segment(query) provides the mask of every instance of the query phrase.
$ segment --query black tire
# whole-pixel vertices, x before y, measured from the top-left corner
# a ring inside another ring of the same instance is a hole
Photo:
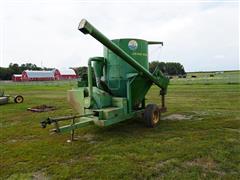
[[[15,95],[14,102],[17,103],[22,103],[24,100],[23,96],[19,95],[17,95],[16,97]]]
[[[152,128],[156,127],[159,123],[160,119],[160,112],[158,106],[155,104],[148,104],[146,108],[145,107],[144,116],[144,120],[147,126],[147,127]]]

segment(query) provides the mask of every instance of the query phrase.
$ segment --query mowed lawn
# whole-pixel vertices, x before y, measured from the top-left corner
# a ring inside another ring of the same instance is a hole
[[[0,84],[5,90],[7,94],[22,94],[25,99],[24,104],[16,104],[12,103],[0,106],[0,179],[159,179],[163,178],[170,179],[206,179],[211,178],[240,179],[240,95],[239,72],[232,74],[229,79],[235,78],[234,82],[226,80],[221,80],[222,74],[206,82],[202,76],[200,81],[187,79],[181,80],[173,79],[169,87],[166,102],[169,111],[162,115],[162,120],[157,128],[152,129],[146,128],[139,118],[127,121],[108,127],[101,128],[96,126],[91,126],[76,130],[77,141],[68,144],[69,134],[50,134],[49,130],[54,126],[41,129],[39,122],[49,116],[57,116],[75,114],[66,101],[66,91],[74,86],[74,83],[44,84]],[[26,108],[42,104],[53,105],[58,109],[52,112],[38,113],[29,112]],[[147,102],[160,104],[159,89],[153,85],[147,96]]]

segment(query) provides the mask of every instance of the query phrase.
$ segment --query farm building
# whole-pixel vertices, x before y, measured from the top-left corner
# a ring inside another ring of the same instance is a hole
[[[54,71],[34,71],[26,70],[22,72],[22,81],[44,81],[55,80],[54,73]]]
[[[22,79],[22,75],[20,74],[13,74],[12,77],[12,81],[21,81]]]
[[[59,70],[58,69],[54,69],[53,71],[55,80],[60,80],[61,79],[61,75]]]
[[[78,76],[74,70],[72,69],[66,69],[62,70],[55,70],[58,71],[60,75],[60,79],[64,80],[65,79],[74,79],[78,78]]]
[[[78,78],[78,76],[73,69],[67,69],[63,70],[53,69],[54,70],[46,71],[37,71],[27,70],[23,71],[22,75],[20,75],[22,81],[42,81],[57,80],[61,80],[74,79]],[[13,80],[14,82],[14,79]]]

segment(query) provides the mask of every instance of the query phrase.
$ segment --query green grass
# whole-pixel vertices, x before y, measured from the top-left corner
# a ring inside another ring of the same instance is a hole
[[[213,84],[239,84],[240,82],[240,71],[230,71],[228,72],[205,72],[207,73],[202,72],[190,73],[187,74],[187,78],[183,78],[173,77],[173,79],[171,79],[171,84],[182,84],[186,85],[197,84],[202,84],[206,85]],[[192,74],[193,75],[197,76],[197,78],[191,78]],[[210,75],[213,75],[213,77],[210,77]]]
[[[8,94],[22,94],[26,101],[22,104],[16,104],[12,103],[0,106],[0,141],[0,179],[72,179],[76,178],[87,179],[159,179],[163,178],[170,179],[207,179],[211,178],[218,179],[240,179],[240,95],[239,72],[216,76],[216,80],[206,84],[204,80],[197,79],[187,83],[182,79],[174,79],[170,84],[167,97],[168,112],[162,115],[164,117],[174,114],[180,114],[191,118],[187,120],[163,120],[156,129],[147,129],[139,119],[130,120],[109,127],[101,128],[94,126],[85,127],[76,131],[77,142],[69,143],[65,142],[70,138],[69,134],[58,135],[54,134],[50,135],[49,131],[52,127],[41,129],[39,122],[46,117],[75,114],[66,101],[66,91],[72,87],[74,83],[36,84],[20,84],[4,83],[0,84]],[[41,104],[55,105],[58,109],[54,112],[42,113],[34,113],[26,111],[26,108]],[[158,104],[160,100],[158,87],[153,86],[147,96],[149,102]]]

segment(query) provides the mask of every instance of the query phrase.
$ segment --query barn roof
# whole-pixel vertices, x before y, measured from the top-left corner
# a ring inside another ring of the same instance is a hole
[[[20,74],[13,74],[14,77],[22,77],[22,75]]]
[[[72,69],[59,69],[60,74],[63,75],[76,75],[75,71]]]
[[[54,72],[52,71],[33,71],[27,70],[24,72],[26,72],[28,77],[31,78],[49,78],[47,77],[51,78],[54,78]]]

